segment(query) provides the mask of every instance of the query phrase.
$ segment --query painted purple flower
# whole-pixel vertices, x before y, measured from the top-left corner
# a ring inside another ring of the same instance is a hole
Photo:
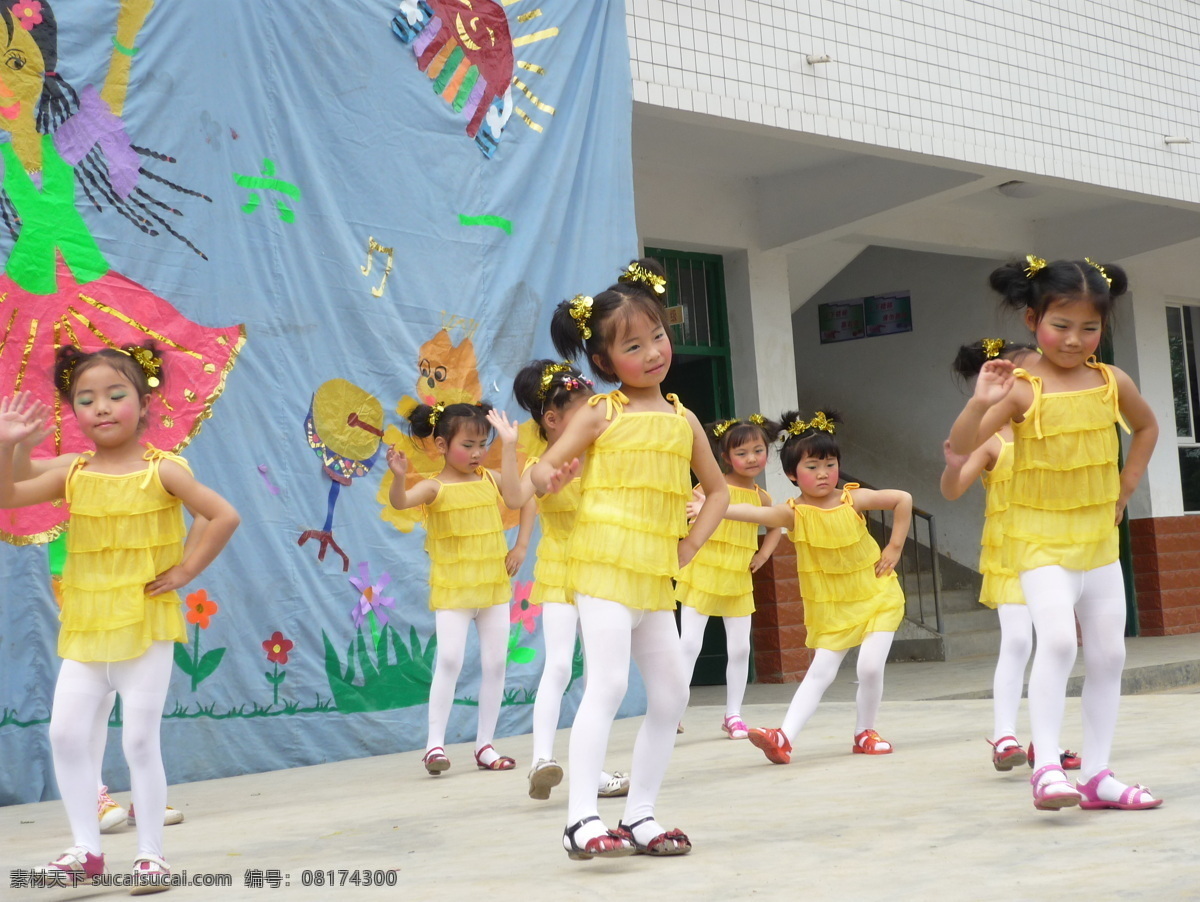
[[[390,575],[386,572],[382,573],[376,583],[372,584],[369,574],[369,564],[365,561],[359,564],[359,577],[349,577],[350,584],[360,592],[360,596],[351,612],[352,619],[356,627],[360,627],[369,613],[374,612],[380,626],[386,625],[388,617],[383,608],[394,608],[395,602],[393,597],[383,595],[382,591],[391,581]]]

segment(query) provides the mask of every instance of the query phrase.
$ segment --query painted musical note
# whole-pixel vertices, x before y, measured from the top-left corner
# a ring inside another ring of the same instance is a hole
[[[368,276],[372,270],[374,252],[386,255],[387,261],[380,285],[371,289],[371,293],[376,297],[381,297],[389,275],[393,268],[394,256],[394,248],[381,246],[374,238],[369,236],[367,254],[367,261],[365,266],[359,267],[363,276]]]

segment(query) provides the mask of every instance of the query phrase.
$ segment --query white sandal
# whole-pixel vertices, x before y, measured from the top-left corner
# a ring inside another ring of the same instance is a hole
[[[159,857],[151,855],[139,855],[134,861],[130,894],[134,895],[149,894],[165,891],[171,888],[171,870],[166,861]]]

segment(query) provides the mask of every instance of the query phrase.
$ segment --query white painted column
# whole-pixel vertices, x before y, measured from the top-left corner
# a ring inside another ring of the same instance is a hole
[[[749,250],[725,253],[724,262],[734,390],[735,410],[739,417],[758,411],[771,418],[797,406],[796,378],[787,259],[784,253]],[[795,488],[783,475],[776,459],[766,470],[766,489],[777,502],[796,494]]]

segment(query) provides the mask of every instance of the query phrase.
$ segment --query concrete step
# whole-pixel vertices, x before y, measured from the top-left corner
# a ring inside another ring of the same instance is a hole
[[[999,631],[999,620],[997,614],[992,610],[980,605],[976,604],[973,610],[948,612],[943,612],[943,630],[945,634],[992,630]]]
[[[999,628],[971,630],[946,634],[942,637],[946,661],[955,661],[987,655],[994,658],[998,653],[1000,640]]]

